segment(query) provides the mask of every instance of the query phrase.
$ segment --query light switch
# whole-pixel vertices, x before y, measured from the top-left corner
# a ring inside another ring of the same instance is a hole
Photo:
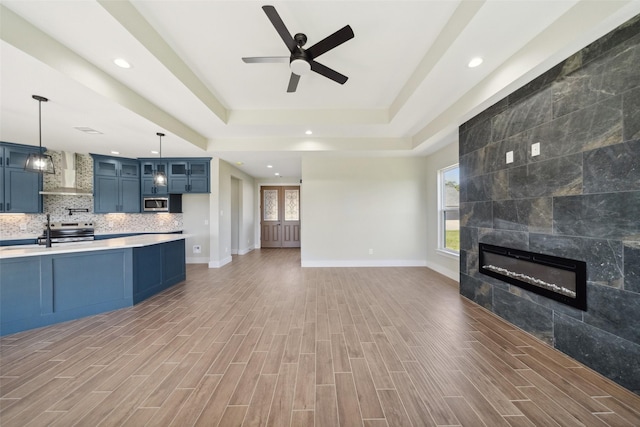
[[[508,164],[513,163],[514,159],[514,155],[513,151],[510,151],[506,153],[506,163]]]
[[[532,144],[531,149],[531,156],[534,157],[540,155],[540,144],[539,142],[537,143]]]

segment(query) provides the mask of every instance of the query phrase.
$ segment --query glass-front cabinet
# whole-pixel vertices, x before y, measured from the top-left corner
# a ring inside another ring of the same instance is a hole
[[[197,159],[173,159],[169,160],[168,165],[169,170],[168,177],[169,184],[168,189],[169,193],[175,194],[184,193],[209,193],[209,158],[204,159],[201,158]]]
[[[140,160],[141,180],[141,191],[142,195],[164,195],[168,194],[168,186],[156,186],[154,182],[154,176],[156,172],[163,172],[167,177],[167,162],[163,160],[158,161],[154,160]]]

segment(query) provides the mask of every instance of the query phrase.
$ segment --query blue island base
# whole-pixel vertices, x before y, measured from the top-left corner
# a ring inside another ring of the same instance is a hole
[[[0,260],[0,336],[131,306],[186,279],[185,252],[185,241],[182,239],[168,242],[139,247],[13,258]]]

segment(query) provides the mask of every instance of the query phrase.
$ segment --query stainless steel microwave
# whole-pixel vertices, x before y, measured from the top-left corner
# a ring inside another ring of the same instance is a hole
[[[182,213],[182,194],[170,194],[166,196],[155,196],[143,197],[143,212],[159,212]]]
[[[143,210],[146,212],[169,212],[169,197],[143,197]]]

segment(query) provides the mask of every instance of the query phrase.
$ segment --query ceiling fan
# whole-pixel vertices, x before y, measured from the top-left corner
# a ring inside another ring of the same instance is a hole
[[[341,84],[347,81],[348,77],[315,61],[317,57],[353,38],[354,34],[351,27],[347,25],[307,49],[303,48],[307,40],[307,36],[301,32],[292,37],[279,15],[273,6],[266,5],[262,8],[291,53],[290,56],[252,57],[243,57],[242,60],[246,63],[270,63],[289,62],[291,71],[287,92],[295,92],[301,75],[313,71]]]

